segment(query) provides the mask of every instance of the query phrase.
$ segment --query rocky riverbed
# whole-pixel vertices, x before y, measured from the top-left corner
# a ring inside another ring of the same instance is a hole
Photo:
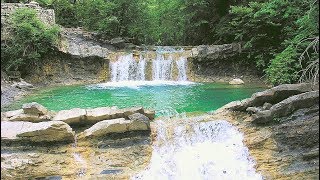
[[[36,102],[23,105],[22,109],[1,113],[1,179],[29,178],[38,179],[73,179],[77,178],[92,179],[128,179],[143,171],[149,166],[154,146],[159,145],[157,136],[163,135],[156,130],[154,121],[159,122],[164,118],[153,120],[155,112],[140,107],[121,109],[114,107],[103,107],[92,109],[82,109],[78,108],[56,112],[50,111]],[[244,135],[243,142],[249,150],[250,155],[255,162],[256,171],[266,179],[319,179],[319,92],[318,87],[307,84],[289,84],[278,86],[252,95],[252,97],[239,101],[232,102],[209,114],[195,117],[196,123],[226,120]],[[169,119],[163,120],[171,122],[170,129],[177,125],[192,120],[187,118]],[[174,136],[176,132],[172,131],[170,136]]]

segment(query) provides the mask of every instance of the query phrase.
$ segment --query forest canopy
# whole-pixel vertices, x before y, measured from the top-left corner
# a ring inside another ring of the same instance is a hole
[[[57,23],[65,27],[82,27],[88,31],[94,31],[103,39],[109,39],[117,37],[128,37],[136,44],[161,45],[186,45],[219,44],[239,42],[243,44],[244,61],[255,63],[258,69],[262,70],[273,84],[292,83],[301,80],[315,80],[318,65],[319,27],[319,2],[315,0],[246,0],[242,1],[236,0],[36,0],[40,5],[55,10]]]

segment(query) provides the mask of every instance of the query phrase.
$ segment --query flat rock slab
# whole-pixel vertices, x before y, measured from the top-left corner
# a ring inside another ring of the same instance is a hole
[[[115,107],[99,107],[97,108],[91,109],[87,109],[86,112],[86,120],[90,123],[94,123],[103,120],[118,118],[116,116],[117,112],[117,108]]]
[[[69,125],[63,122],[59,121],[52,121],[36,123],[26,122],[16,122],[3,121],[1,124],[1,140],[8,140],[19,141],[19,140],[35,142],[61,142],[63,141],[70,142],[74,140],[74,133]]]
[[[123,118],[119,118],[117,119],[107,120],[101,121],[95,124],[91,127],[78,135],[78,139],[81,139],[89,137],[98,137],[106,135],[112,133],[122,133],[130,131],[145,130],[150,130],[150,124],[151,123],[137,120],[126,120]]]
[[[86,111],[85,109],[75,108],[74,109],[66,110],[62,110],[57,113],[52,120],[55,121],[62,121],[68,124],[75,124],[80,123],[85,121],[86,115]]]

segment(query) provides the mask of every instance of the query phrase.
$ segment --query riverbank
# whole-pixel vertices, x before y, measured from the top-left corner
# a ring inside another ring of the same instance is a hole
[[[10,139],[3,141],[13,135],[2,133],[2,145],[1,161],[3,178],[18,177],[58,177],[70,179],[75,177],[82,178],[113,178],[128,179],[134,176],[143,177],[143,172],[147,173],[155,167],[164,168],[168,165],[179,162],[178,152],[169,150],[167,154],[173,152],[178,154],[170,158],[172,161],[162,164],[152,156],[153,151],[160,153],[170,147],[165,145],[172,142],[176,150],[183,150],[192,160],[193,154],[187,149],[194,148],[192,144],[203,143],[197,141],[209,137],[204,144],[206,148],[215,146],[210,144],[219,141],[216,137],[224,138],[230,137],[218,132],[232,133],[234,128],[240,132],[235,140],[237,145],[247,149],[250,155],[248,167],[254,166],[256,172],[268,179],[279,179],[284,178],[297,179],[301,178],[308,179],[315,179],[319,177],[319,92],[316,86],[311,86],[307,84],[290,84],[282,85],[253,94],[252,97],[239,101],[232,102],[209,114],[191,117],[160,117],[153,121],[143,115],[149,116],[147,112],[141,108],[121,110],[106,107],[86,110],[76,109],[49,113],[39,106],[24,105],[24,109],[10,113],[6,113],[1,117],[3,127],[7,127],[12,123],[25,123],[25,127],[22,132],[17,132],[14,142],[9,143]],[[226,167],[223,171],[217,173],[226,176],[231,176],[236,169]],[[46,143],[36,143],[40,141],[49,141],[70,141],[65,143],[54,142],[55,148]],[[217,162],[216,155],[203,159],[203,163],[209,161]],[[30,115],[37,108],[37,113],[48,113],[39,117]],[[181,138],[191,139],[193,143],[185,147],[190,141],[183,142]],[[58,129],[60,136],[53,136],[49,138],[50,134],[54,134]],[[252,172],[249,168],[250,174],[259,179],[259,175]],[[75,132],[75,139],[70,129],[68,123]],[[47,134],[48,138],[42,138],[41,133]],[[207,173],[211,173],[207,165],[205,169]],[[41,126],[36,124],[45,119]],[[159,171],[154,168],[153,174]],[[35,119],[34,123],[24,121],[30,121]],[[247,154],[241,150],[240,154]],[[29,140],[34,143],[25,143]],[[148,130],[146,132],[135,130]],[[116,126],[110,127],[115,122]],[[243,139],[240,143],[238,138]],[[39,131],[35,135],[34,131]],[[21,173],[26,171],[31,173]]]

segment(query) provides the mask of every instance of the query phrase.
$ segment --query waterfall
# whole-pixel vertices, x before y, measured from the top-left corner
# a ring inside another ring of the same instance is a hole
[[[153,60],[153,80],[171,80],[172,78],[172,59],[171,55],[168,59],[164,59],[164,55],[162,54],[157,54],[157,56],[155,60]]]
[[[153,152],[149,166],[143,171],[131,179],[140,180],[174,180],[178,179],[191,180],[215,179],[224,180],[242,179],[261,180],[263,179],[261,175],[255,172],[253,160],[250,158],[248,150],[242,142],[243,138],[242,134],[228,122],[223,120],[204,122],[199,122],[195,123],[186,120],[180,124],[176,121],[170,124],[170,120],[156,120],[157,134],[157,139],[154,143]]]
[[[111,71],[111,80],[112,82],[123,81],[136,81],[140,80],[141,81],[145,80],[145,60],[144,60],[141,55],[139,61],[137,61],[133,58],[133,54],[131,53],[129,54],[120,56],[118,60],[110,63]]]
[[[178,70],[178,81],[187,81],[187,71],[186,73],[187,65],[186,58],[184,57],[180,57],[179,60],[176,61],[177,66]]]
[[[171,47],[159,47],[156,51],[141,52],[139,60],[135,58],[132,52],[126,55],[120,55],[117,59],[110,62],[110,68],[111,82],[128,81],[146,81],[146,77],[151,78],[151,73],[149,77],[145,74],[152,71],[152,79],[147,80],[159,81],[187,81],[187,62],[186,57],[182,56],[183,49],[177,50]],[[148,59],[146,58],[148,53],[152,55]],[[152,68],[151,71],[148,69],[149,71],[145,68]],[[146,65],[150,62],[150,66]]]

